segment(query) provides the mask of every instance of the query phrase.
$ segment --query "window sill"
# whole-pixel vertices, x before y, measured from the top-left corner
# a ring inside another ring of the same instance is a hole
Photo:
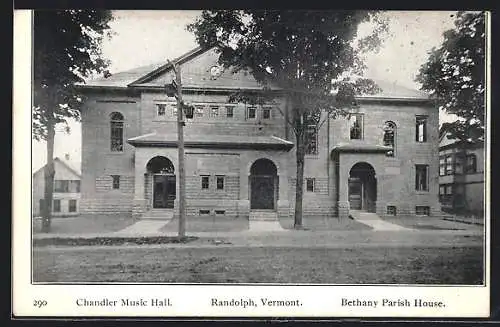
[[[427,191],[421,190],[417,190],[416,189],[415,194],[422,194],[426,195],[424,194],[429,194],[429,193],[428,189]]]

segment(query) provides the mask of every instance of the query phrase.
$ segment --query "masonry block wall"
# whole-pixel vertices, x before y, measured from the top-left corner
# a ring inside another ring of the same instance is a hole
[[[114,112],[120,112],[124,117],[124,139],[139,136],[140,116],[140,97],[123,94],[115,94],[111,93],[91,95],[81,112],[82,124],[82,182],[81,186],[82,198],[80,209],[82,213],[130,213],[132,209],[132,202],[134,194],[134,160],[135,152],[133,147],[125,142],[123,152],[112,152],[110,145],[110,115]],[[112,189],[112,175],[120,175],[120,189]]]

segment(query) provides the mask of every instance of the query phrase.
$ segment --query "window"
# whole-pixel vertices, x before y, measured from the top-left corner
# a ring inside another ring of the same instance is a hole
[[[53,212],[61,212],[61,201],[59,199],[55,199],[54,201],[53,199]]]
[[[416,190],[419,191],[428,191],[428,165],[417,165],[415,166],[416,172]]]
[[[477,164],[476,155],[472,154],[470,154],[466,156],[466,164],[465,171],[467,174],[474,173],[477,171]]]
[[[219,111],[219,107],[217,106],[212,106],[211,109],[211,117],[218,117]]]
[[[185,106],[184,109],[185,118],[188,119],[193,119],[194,115],[194,107],[190,105],[189,106]]]
[[[215,210],[215,214],[218,215],[225,215],[225,210]]]
[[[309,192],[314,192],[315,190],[315,178],[306,178],[306,191]]]
[[[233,118],[234,112],[234,108],[230,106],[226,106],[226,117],[229,118]]]
[[[446,173],[446,164],[445,157],[441,157],[439,160],[439,174],[440,176],[444,176]]]
[[[451,156],[447,156],[445,159],[445,175],[452,175],[454,171],[453,166],[453,157]]]
[[[430,210],[429,206],[416,206],[415,209],[416,215],[425,216],[429,216],[430,214]]]
[[[387,206],[387,215],[394,216],[396,216],[397,213],[396,206]]]
[[[210,210],[205,210],[201,209],[203,210],[199,210],[199,215],[208,215],[210,214]]]
[[[120,176],[118,175],[111,175],[112,179],[112,189],[119,189],[120,187]]]
[[[71,199],[70,201],[69,199],[68,206],[68,211],[71,212],[76,212],[77,200],[73,199]]]
[[[117,112],[113,112],[110,116],[110,147],[111,151],[116,152],[123,152],[123,137],[124,119],[122,114]]]
[[[252,106],[253,107],[248,107],[247,110],[247,118],[250,119],[255,119],[256,117],[256,107]]]
[[[393,157],[395,154],[395,145],[396,129],[396,125],[393,121],[389,121],[384,124],[384,128],[383,145],[391,147],[392,149],[385,154],[388,156]]]
[[[209,176],[201,176],[201,188],[204,189],[208,189],[209,187]]]
[[[69,192],[69,181],[67,180],[54,180],[54,192],[61,193],[65,193]]]
[[[271,117],[271,109],[269,108],[263,108],[262,117],[264,119],[270,119]]]
[[[74,193],[79,193],[80,191],[80,181],[78,180],[70,180],[69,183],[69,192]]]
[[[223,190],[224,188],[224,176],[217,176],[216,179],[216,189],[219,190]]]
[[[362,139],[363,137],[363,115],[361,114],[351,114],[350,121],[350,139]]]
[[[416,142],[422,143],[427,141],[427,116],[416,116]]]
[[[202,106],[196,106],[195,113],[196,111],[196,117],[203,117],[204,113],[204,107]]]
[[[317,154],[318,150],[318,144],[317,126],[315,125],[308,125],[305,131],[305,153],[310,155],[313,154]]]
[[[173,117],[177,117],[177,106],[175,105],[170,106],[172,107],[172,115]]]
[[[165,116],[166,112],[166,104],[162,103],[158,103],[157,105],[156,103],[157,111],[157,116],[161,117]]]

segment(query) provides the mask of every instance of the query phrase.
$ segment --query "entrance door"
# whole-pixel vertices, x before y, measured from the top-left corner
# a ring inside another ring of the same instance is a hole
[[[274,176],[251,176],[251,209],[274,209],[275,182]]]
[[[153,208],[174,208],[174,199],[176,198],[176,194],[175,175],[154,175],[153,184]]]
[[[350,179],[349,182],[348,189],[349,193],[348,193],[350,208],[356,210],[361,210],[362,208],[362,182],[358,179]]]

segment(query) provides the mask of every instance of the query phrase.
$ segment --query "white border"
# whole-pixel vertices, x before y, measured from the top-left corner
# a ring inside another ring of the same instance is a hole
[[[115,316],[194,317],[335,317],[438,317],[443,318],[488,317],[490,312],[490,247],[490,208],[486,206],[486,286],[465,286],[461,287],[441,286],[315,286],[310,285],[298,286],[279,285],[259,286],[227,285],[222,286],[206,285],[31,285],[31,244],[28,240],[30,235],[31,221],[30,203],[31,199],[30,179],[31,133],[30,97],[31,89],[31,14],[30,10],[14,10],[14,67],[13,162],[13,251],[12,255],[13,279],[13,314],[17,316],[70,317]],[[397,299],[412,299],[419,298],[446,303],[444,308],[388,307],[367,308],[341,306],[342,298],[357,298],[366,300]],[[76,305],[78,298],[119,300],[123,298],[142,299],[149,303],[152,298],[164,299],[169,297],[173,306],[165,307],[84,307]],[[299,300],[302,305],[297,307],[211,307],[211,298],[240,299],[252,299],[259,304],[261,298]],[[486,172],[486,184],[485,201],[489,204],[490,138],[490,131],[487,127]],[[491,42],[488,36],[487,41],[487,81],[490,82]],[[490,127],[490,90],[487,86],[487,126]],[[47,301],[47,305],[41,308],[33,307],[34,300]],[[488,13],[487,18],[487,35],[490,36],[490,17]]]

